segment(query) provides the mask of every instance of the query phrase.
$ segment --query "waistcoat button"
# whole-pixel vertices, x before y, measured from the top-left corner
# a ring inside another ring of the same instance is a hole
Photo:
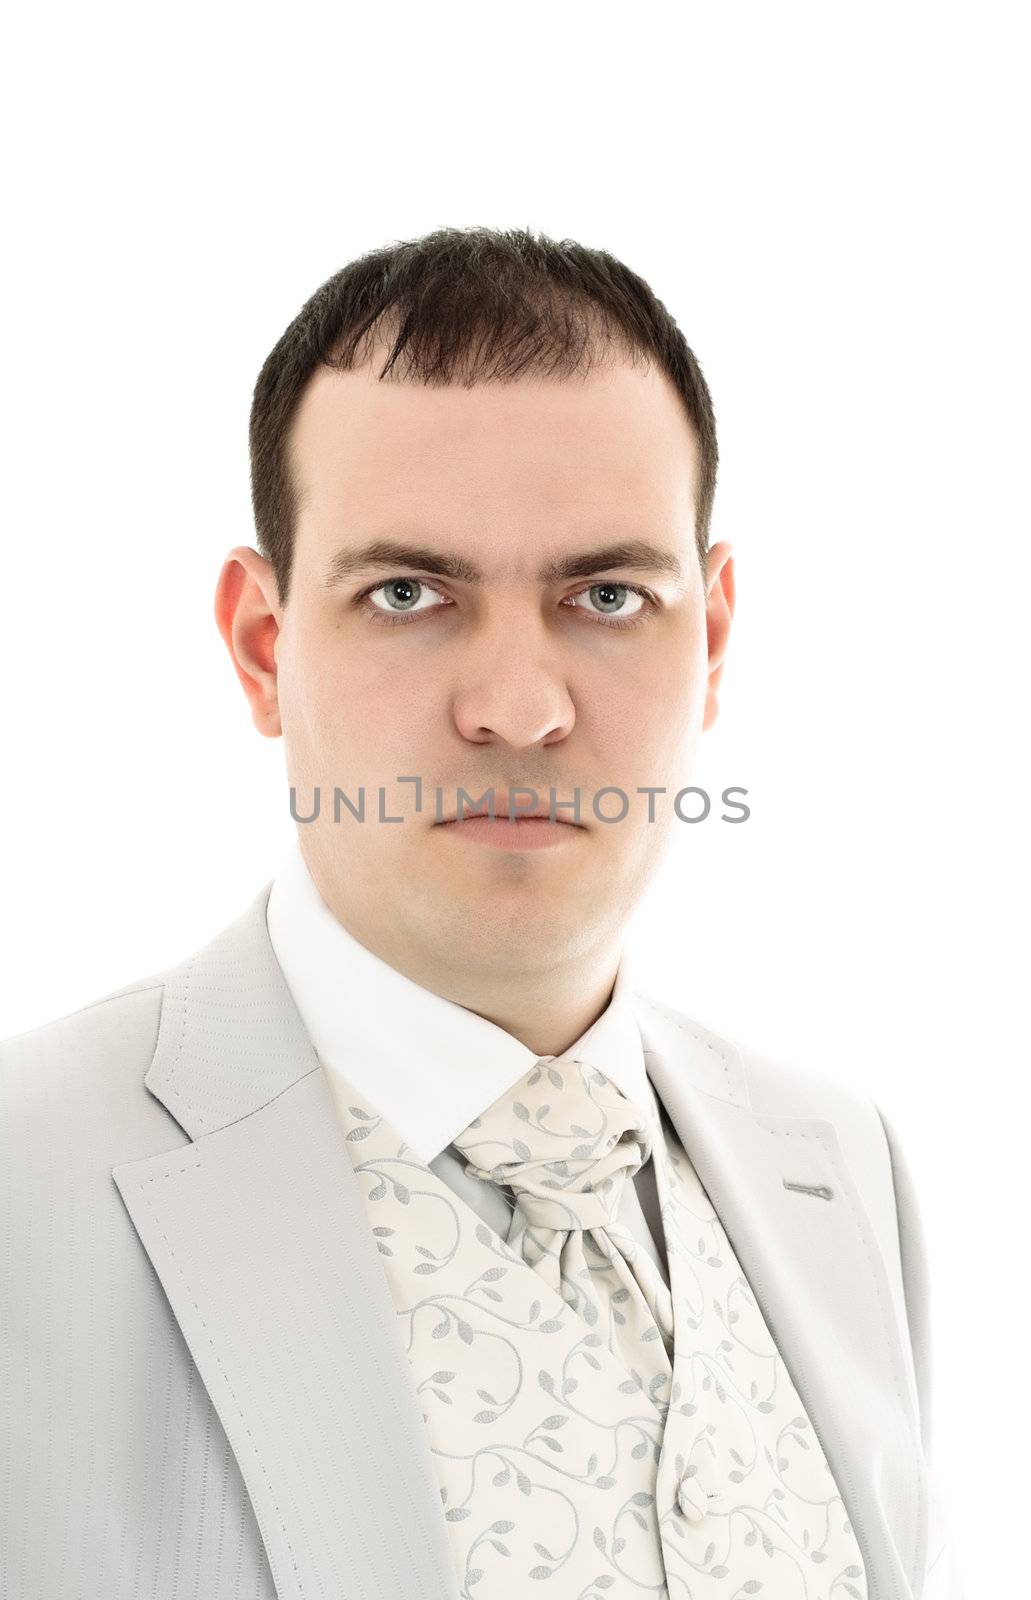
[[[679,1510],[690,1522],[701,1522],[707,1513],[707,1498],[704,1490],[697,1477],[684,1475],[679,1482],[677,1492],[677,1502]]]

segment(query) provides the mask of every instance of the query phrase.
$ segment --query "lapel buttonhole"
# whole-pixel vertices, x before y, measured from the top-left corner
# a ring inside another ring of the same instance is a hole
[[[828,1185],[809,1185],[783,1178],[784,1188],[828,1200],[833,1197],[833,1191]]]

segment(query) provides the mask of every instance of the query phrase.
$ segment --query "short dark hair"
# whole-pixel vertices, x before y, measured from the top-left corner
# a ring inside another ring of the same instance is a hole
[[[360,256],[325,281],[300,309],[266,358],[255,385],[249,427],[252,501],[259,549],[275,570],[281,606],[287,603],[292,565],[297,498],[289,461],[289,429],[306,385],[321,365],[347,371],[363,364],[378,341],[391,345],[379,375],[432,384],[510,381],[528,373],[567,376],[588,370],[601,345],[614,344],[626,358],[651,360],[668,375],[683,402],[700,447],[695,536],[701,568],[705,570],[718,458],[713,402],[700,366],[672,316],[643,279],[608,252],[526,230],[444,227],[415,240],[399,241]]]

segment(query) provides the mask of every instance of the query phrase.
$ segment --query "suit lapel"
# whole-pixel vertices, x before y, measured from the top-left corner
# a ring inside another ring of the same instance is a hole
[[[280,1600],[339,1594],[369,1600],[395,1593],[458,1600],[451,1553],[422,1417],[390,1295],[327,1083],[273,954],[265,926],[266,886],[245,915],[167,979],[155,1055],[144,1082],[176,1118],[193,1141],[174,1150],[114,1166],[113,1177],[158,1276],[236,1456],[253,1505]]]
[[[920,1450],[916,1391],[893,1306],[885,1263],[857,1184],[845,1161],[834,1124],[828,1120],[764,1114],[751,1109],[746,1073],[735,1047],[638,994],[637,1011],[649,1077],[726,1232],[829,1462],[867,1565],[870,1599],[915,1593],[924,1558],[926,1484]],[[878,1574],[904,1572],[910,1588],[881,1587]]]
[[[250,1495],[280,1600],[337,1592],[365,1600],[396,1592],[458,1600],[451,1552],[420,1404],[386,1279],[325,1074],[302,1024],[267,936],[267,884],[240,919],[165,978],[158,1042],[145,1084],[178,1121],[191,1141],[171,1151],[116,1165],[113,1176],[230,1441]],[[921,1568],[924,1487],[916,1438],[915,1397],[874,1232],[830,1121],[763,1115],[750,1109],[746,1074],[734,1048],[640,995],[638,1011],[649,1076],[730,1239],[834,1473],[871,1573],[870,1600],[897,1592],[875,1587],[873,1572]]]

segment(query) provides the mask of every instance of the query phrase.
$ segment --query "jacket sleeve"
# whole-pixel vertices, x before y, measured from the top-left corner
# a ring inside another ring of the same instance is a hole
[[[963,1600],[958,1569],[947,1535],[943,1499],[935,1473],[932,1454],[932,1357],[930,1327],[930,1283],[922,1221],[915,1188],[898,1136],[882,1110],[877,1106],[889,1149],[893,1179],[904,1291],[919,1405],[921,1438],[928,1478],[929,1522],[925,1576],[918,1600]]]

